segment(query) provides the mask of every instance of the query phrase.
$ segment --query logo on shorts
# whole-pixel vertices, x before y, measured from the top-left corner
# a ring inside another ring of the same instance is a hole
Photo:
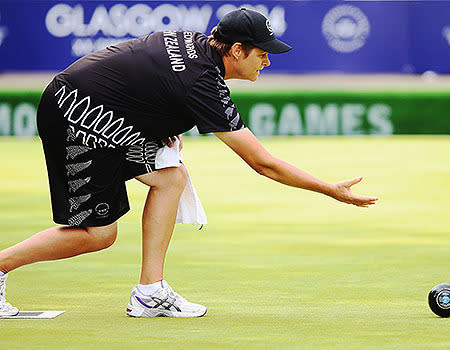
[[[106,216],[108,214],[110,206],[106,203],[99,203],[95,208],[96,213],[101,216]]]
[[[359,8],[349,5],[339,5],[332,8],[325,16],[322,23],[322,32],[327,41],[329,46],[337,52],[346,53],[352,52],[358,50],[365,44],[370,32],[370,25],[367,17]]]

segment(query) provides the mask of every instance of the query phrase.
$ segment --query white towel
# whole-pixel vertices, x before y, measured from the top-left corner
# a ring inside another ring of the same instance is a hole
[[[207,220],[206,215],[200,200],[194,188],[188,172],[188,180],[185,188],[180,198],[177,212],[176,223],[199,225],[203,225],[207,224]],[[180,145],[180,142],[177,138],[173,147],[164,146],[157,151],[155,162],[156,169],[161,169],[169,167],[177,167],[181,166],[183,159],[182,155],[179,149]]]

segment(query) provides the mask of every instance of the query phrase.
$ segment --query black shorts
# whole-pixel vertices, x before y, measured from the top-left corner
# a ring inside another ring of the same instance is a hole
[[[64,117],[64,111],[59,108],[54,84],[50,84],[45,91],[41,99],[37,114],[37,124],[39,135],[42,141],[47,167],[51,197],[53,216],[55,223],[73,226],[102,226],[110,224],[117,220],[129,210],[129,204],[126,190],[125,181],[135,177],[155,170],[155,161],[157,150],[163,146],[162,141],[145,141],[140,144],[112,147],[104,146],[94,142],[88,143],[82,138],[83,131]]]

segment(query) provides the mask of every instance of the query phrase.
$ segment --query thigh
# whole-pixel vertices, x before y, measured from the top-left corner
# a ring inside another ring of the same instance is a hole
[[[187,178],[187,168],[182,164],[178,167],[170,167],[162,169],[157,170],[150,173],[144,174],[134,177],[139,181],[149,186],[154,187],[161,187],[172,186],[176,184],[185,185]]]
[[[125,176],[127,180],[134,178],[138,176],[154,172],[156,171],[156,161],[158,150],[164,147],[163,143],[161,141],[151,140],[143,143],[135,145],[127,146],[125,152],[125,164],[126,172]]]
[[[42,141],[47,165],[53,215],[53,219],[56,223],[74,226],[106,226],[112,224],[129,210],[129,205],[126,191],[124,175],[125,168],[124,152],[118,149],[106,148],[92,148],[79,143],[74,136],[73,131],[70,126],[64,130],[53,130],[54,136],[42,137]]]
[[[97,238],[109,238],[114,239],[117,235],[117,222],[108,225],[102,226],[89,226],[85,227],[85,228],[89,234],[96,237]]]

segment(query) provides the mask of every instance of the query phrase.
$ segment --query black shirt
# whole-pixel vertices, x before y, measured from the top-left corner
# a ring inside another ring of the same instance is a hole
[[[177,135],[189,130],[196,125],[200,133],[240,130],[245,126],[230,96],[230,92],[223,79],[225,73],[222,58],[209,44],[204,34],[186,31],[166,31],[127,41],[96,52],[80,59],[56,76],[54,81],[57,101],[65,116],[76,132],[85,136],[90,134],[100,145],[114,147],[141,143],[146,140],[154,139]]]

